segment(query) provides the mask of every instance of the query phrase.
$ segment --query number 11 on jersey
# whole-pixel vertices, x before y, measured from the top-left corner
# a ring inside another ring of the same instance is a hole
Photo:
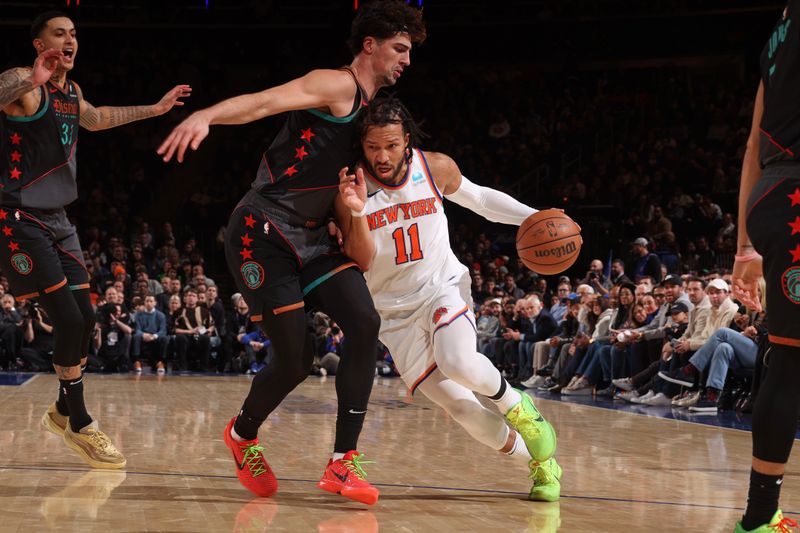
[[[399,227],[392,232],[392,236],[394,240],[396,249],[396,257],[395,261],[397,265],[401,265],[410,261],[417,261],[423,259],[423,254],[420,245],[418,224],[414,223],[408,229],[408,235],[410,239],[411,247],[411,252],[410,257],[406,251],[406,243],[405,239],[404,228]]]

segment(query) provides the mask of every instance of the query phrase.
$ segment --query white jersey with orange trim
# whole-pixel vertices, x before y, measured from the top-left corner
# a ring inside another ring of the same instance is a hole
[[[396,185],[385,184],[365,171],[368,196],[366,205],[367,221],[375,243],[376,250],[372,267],[364,274],[377,310],[382,316],[414,311],[431,299],[446,285],[456,283],[468,270],[456,257],[450,247],[448,225],[442,203],[442,195],[436,186],[422,151],[413,148],[412,160],[403,179]]]

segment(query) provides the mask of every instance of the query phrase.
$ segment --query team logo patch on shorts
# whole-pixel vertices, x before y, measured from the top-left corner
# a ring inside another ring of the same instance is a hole
[[[782,288],[785,295],[789,300],[795,304],[800,304],[800,267],[791,267],[784,272],[782,279]]]
[[[245,284],[249,289],[254,290],[261,286],[264,280],[265,275],[263,267],[258,263],[254,261],[247,261],[241,265],[241,271]]]
[[[11,256],[10,260],[13,267],[18,273],[22,275],[26,275],[30,274],[33,268],[33,264],[31,258],[27,254],[21,253],[17,253]]]
[[[433,315],[433,324],[437,324],[441,319],[444,315],[446,315],[448,311],[447,307],[441,307],[437,309],[436,309]]]

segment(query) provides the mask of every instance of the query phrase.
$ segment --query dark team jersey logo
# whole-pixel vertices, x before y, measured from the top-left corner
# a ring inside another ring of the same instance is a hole
[[[21,253],[17,253],[11,256],[10,261],[15,271],[24,276],[30,274],[33,268],[33,264],[31,258],[27,254]]]
[[[437,309],[436,309],[433,315],[433,324],[437,324],[441,319],[444,315],[446,315],[448,311],[447,307],[441,307]]]
[[[254,290],[261,286],[264,280],[265,276],[263,267],[258,263],[254,261],[248,261],[243,263],[240,269],[245,283],[249,289]]]
[[[785,295],[793,304],[800,304],[800,267],[795,267],[788,268],[784,273],[782,279],[782,288]]]

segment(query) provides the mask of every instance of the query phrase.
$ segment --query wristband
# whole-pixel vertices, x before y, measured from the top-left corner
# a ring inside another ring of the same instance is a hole
[[[356,211],[352,209],[351,210],[351,215],[354,217],[364,217],[366,214],[367,210],[366,203],[365,204],[361,211]]]
[[[744,255],[735,255],[735,261],[740,262],[748,262],[756,259],[760,259],[761,255],[756,252],[751,252],[751,253]]]

